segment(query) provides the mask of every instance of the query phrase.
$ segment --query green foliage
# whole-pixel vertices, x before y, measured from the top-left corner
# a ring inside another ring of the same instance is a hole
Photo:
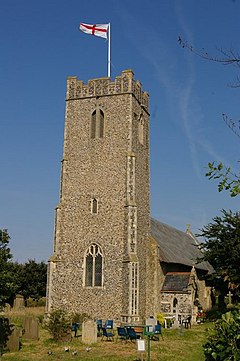
[[[3,306],[4,304],[10,296],[15,290],[15,286],[12,280],[12,276],[11,272],[9,268],[9,261],[12,257],[9,246],[10,237],[6,229],[2,229],[4,230],[0,230],[0,305]]]
[[[15,264],[15,267],[18,268],[18,278],[17,282],[18,286],[17,292],[23,295],[25,299],[31,298],[35,301],[43,297],[45,297],[46,293],[47,271],[47,265],[43,262],[38,263],[34,260],[28,260],[28,262],[24,264]]]
[[[86,313],[78,314],[80,313],[75,313],[71,315],[71,319],[72,323],[79,323],[77,324],[82,325],[82,323],[90,318],[91,317],[87,314]]]
[[[8,318],[6,318],[2,316],[0,316],[0,358],[3,353],[3,351],[5,347],[9,336],[10,336],[11,332],[11,327],[10,327]]]
[[[163,327],[165,323],[165,318],[163,313],[158,313],[156,316],[156,318],[160,325],[161,324]]]
[[[201,234],[197,235],[205,237],[205,242],[200,245],[203,252],[203,256],[201,260],[209,261],[215,270],[215,274],[213,276],[215,279],[215,287],[219,288],[225,285],[224,294],[229,286],[235,294],[239,293],[240,277],[239,269],[240,259],[240,213],[222,210],[222,217],[218,216],[213,218],[213,222],[201,229]]]
[[[212,322],[217,320],[220,319],[221,319],[223,312],[216,306],[211,309],[206,311],[206,317],[208,321],[212,321]],[[226,310],[225,311],[226,313]]]
[[[45,323],[45,327],[49,332],[55,341],[61,341],[67,338],[70,333],[71,335],[71,317],[65,311],[61,310],[55,310],[49,314],[49,316],[46,322]]]
[[[203,345],[205,357],[206,361],[240,361],[240,314],[239,310],[231,312],[231,310],[225,314],[223,314],[221,319],[215,322],[214,327],[209,329],[208,332],[207,342]]]
[[[30,297],[28,298],[27,298],[26,302],[26,306],[29,307],[36,307],[37,305],[37,301]]]
[[[228,190],[230,193],[231,197],[234,197],[240,194],[240,177],[237,175],[232,173],[231,168],[229,167],[224,167],[223,163],[221,162],[215,166],[215,162],[211,162],[213,163],[208,163],[208,170],[206,174],[205,175],[210,179],[217,179],[219,180],[218,187],[218,191],[220,192],[224,190]]]
[[[40,297],[42,298],[38,299],[37,304],[38,307],[44,307],[46,304],[46,297]]]

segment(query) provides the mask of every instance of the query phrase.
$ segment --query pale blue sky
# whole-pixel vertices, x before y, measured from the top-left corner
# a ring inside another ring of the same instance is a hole
[[[178,46],[177,40],[179,35],[186,39],[199,49],[204,47],[210,54],[217,54],[216,48],[239,50],[239,32],[240,0],[151,0],[147,1],[111,0],[103,1],[67,0],[1,0],[0,17],[0,119],[1,123],[0,162],[0,228],[7,228],[11,237],[10,245],[15,261],[24,262],[30,258],[47,261],[52,252],[54,219],[54,208],[58,203],[60,170],[63,142],[66,78],[75,75],[85,82],[92,78],[107,76],[107,42],[103,39],[86,35],[78,30],[79,23],[111,23],[112,79],[121,74],[122,70],[132,68],[136,79],[140,80],[144,89],[150,94],[151,132],[150,141],[151,151],[151,213],[153,217],[184,231],[187,223],[191,223],[192,231],[196,233],[223,209],[239,210],[239,198],[232,199],[228,193],[218,193],[216,182],[210,182],[204,175],[208,161],[222,161],[236,169],[239,158],[239,139],[231,132],[222,119],[221,114],[226,113],[235,120],[240,119],[239,90],[228,87],[228,83],[233,82],[239,73],[238,68],[204,61]]]

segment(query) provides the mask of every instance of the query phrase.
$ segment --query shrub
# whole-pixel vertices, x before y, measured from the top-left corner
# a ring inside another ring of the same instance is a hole
[[[30,297],[28,299],[27,297],[26,303],[27,307],[36,307],[37,305],[37,301]]]
[[[10,337],[11,331],[11,327],[10,327],[8,318],[6,318],[2,316],[0,316],[0,359],[1,357],[1,356],[8,340],[9,335]]]
[[[158,313],[156,317],[159,324],[161,324],[163,327],[165,323],[165,318],[163,313]]]
[[[46,297],[40,297],[42,298],[38,299],[37,304],[38,307],[44,307],[46,304]]]
[[[70,317],[65,311],[61,310],[55,310],[49,314],[48,318],[45,323],[45,327],[49,332],[55,341],[62,341],[67,339],[71,337],[71,319]]]
[[[208,333],[207,342],[203,345],[205,357],[206,361],[240,361],[240,313],[239,309],[234,311],[230,311],[222,315],[221,319],[216,321],[213,328],[208,329]]]
[[[72,324],[73,323],[77,323],[81,326],[83,322],[89,319],[91,317],[88,314],[84,313],[83,314],[73,313],[71,317]]]

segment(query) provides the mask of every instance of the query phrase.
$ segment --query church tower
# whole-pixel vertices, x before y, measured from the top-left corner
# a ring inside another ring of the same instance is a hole
[[[47,311],[62,309],[72,312],[86,313],[95,318],[110,318],[120,321],[138,321],[146,316],[146,257],[150,223],[149,186],[149,125],[148,94],[142,91],[141,82],[135,81],[132,70],[126,70],[112,82],[110,78],[102,78],[89,80],[87,85],[75,77],[68,77],[67,84],[65,126],[63,156],[61,170],[60,201],[56,208],[55,223],[54,252],[49,261],[47,295]]]

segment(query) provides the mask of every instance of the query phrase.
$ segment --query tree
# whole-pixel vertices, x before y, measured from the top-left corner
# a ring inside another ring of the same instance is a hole
[[[218,186],[218,191],[220,192],[226,190],[230,192],[231,197],[234,197],[240,194],[240,174],[233,173],[230,167],[226,166],[221,162],[217,164],[214,162],[208,162],[208,170],[205,175],[210,179],[216,179],[219,181]],[[225,65],[232,65],[236,66],[240,68],[240,54],[231,48],[228,50],[218,49],[220,56],[212,56],[207,52],[203,48],[201,51],[197,50],[190,44],[179,36],[178,41],[180,46],[187,49],[203,59],[219,63]],[[224,113],[222,115],[223,119],[227,125],[233,132],[236,136],[240,137],[240,120],[236,121],[233,120]],[[233,88],[240,88],[240,77],[237,77],[237,81],[229,85]]]
[[[2,230],[0,230],[0,306],[3,306],[14,290],[15,287],[12,281],[11,273],[9,270],[9,261],[12,257],[9,246],[10,237],[6,228]]]
[[[18,264],[16,263],[12,266],[18,269],[18,276],[16,281],[17,285],[17,292],[23,295],[25,299],[30,298],[35,299],[33,300],[38,300],[42,297],[46,296],[47,269],[46,263],[42,262],[38,263],[34,260],[29,259],[27,263],[23,264]]]
[[[35,260],[29,259],[27,263],[22,266],[22,272],[20,277],[20,281],[21,293],[24,297],[26,299],[30,297],[36,300],[42,297],[46,296],[47,271],[47,267],[46,263],[42,262],[37,263]]]
[[[231,211],[222,210],[222,216],[216,216],[213,221],[201,229],[201,233],[197,235],[205,238],[205,242],[201,243],[200,246],[203,252],[203,256],[201,259],[209,262],[213,267],[216,273],[213,275],[215,282],[215,287],[219,289],[224,287],[226,292],[227,288],[231,289],[235,296],[235,297],[239,294],[240,284],[240,275],[239,271],[240,257],[240,213],[238,212],[234,213]]]

